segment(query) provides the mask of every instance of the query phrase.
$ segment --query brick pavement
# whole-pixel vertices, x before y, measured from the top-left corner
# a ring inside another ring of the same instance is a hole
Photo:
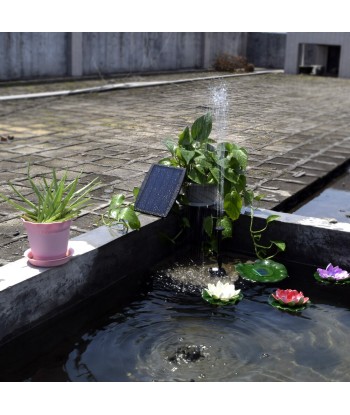
[[[129,197],[134,186],[139,186],[152,163],[156,162],[166,154],[163,141],[168,138],[176,139],[178,132],[211,107],[211,90],[223,82],[228,92],[229,110],[225,138],[247,148],[249,155],[248,181],[250,186],[266,195],[262,203],[263,207],[274,208],[350,158],[350,80],[307,76],[289,76],[282,74],[267,74],[202,81],[70,96],[0,102],[0,136],[15,138],[0,142],[0,186],[2,192],[9,193],[8,180],[15,182],[30,196],[30,190],[26,181],[26,166],[30,161],[32,175],[46,174],[54,166],[61,175],[66,168],[72,177],[81,171],[85,182],[98,175],[103,183],[94,193],[91,207],[74,221],[71,236],[91,230],[108,204],[112,193],[125,192]],[[20,258],[29,245],[17,212],[3,202],[0,202],[0,265]],[[45,86],[39,84],[30,87],[30,93],[45,90]],[[218,134],[214,120],[213,139]],[[16,93],[16,86],[11,86],[11,93]],[[24,86],[20,85],[20,93],[24,92]]]

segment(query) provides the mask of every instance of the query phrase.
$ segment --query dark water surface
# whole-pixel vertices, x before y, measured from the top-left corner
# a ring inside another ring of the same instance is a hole
[[[308,216],[320,218],[335,219],[339,222],[350,223],[350,174],[348,170],[340,176],[332,181],[327,187],[311,197],[300,205],[293,209],[293,213],[304,216]]]
[[[235,283],[244,293],[244,300],[233,306],[215,307],[205,302],[200,296],[201,288],[211,281],[204,267],[175,265],[172,270],[167,268],[150,276],[148,282],[140,292],[132,298],[128,305],[118,305],[79,331],[71,329],[67,320],[66,328],[60,327],[58,333],[62,338],[54,350],[41,356],[22,370],[9,376],[8,380],[36,381],[222,381],[350,381],[350,313],[349,286],[322,286],[313,279],[314,269],[299,265],[288,265],[289,276],[286,280],[272,285],[251,283],[240,279]],[[268,295],[277,288],[289,288],[301,290],[311,299],[312,305],[300,313],[292,314],[274,308],[267,303]],[[230,282],[236,278],[230,271]]]

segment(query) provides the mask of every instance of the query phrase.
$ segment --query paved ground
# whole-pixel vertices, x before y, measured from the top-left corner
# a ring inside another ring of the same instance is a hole
[[[166,138],[175,138],[181,130],[212,107],[212,90],[224,82],[228,93],[229,109],[226,139],[246,147],[249,153],[249,185],[267,195],[262,202],[262,207],[273,208],[350,158],[350,80],[307,76],[290,76],[282,74],[266,74],[218,79],[78,95],[9,101],[0,101],[0,174],[0,190],[9,194],[8,179],[20,185],[26,194],[31,194],[26,180],[27,162],[31,163],[33,176],[48,173],[55,166],[60,173],[68,169],[70,176],[83,171],[84,182],[98,175],[103,183],[95,192],[92,206],[73,222],[72,236],[91,230],[108,204],[112,193],[123,192],[130,196],[134,186],[139,186],[150,166],[166,154],[163,143]],[[0,202],[0,265],[20,258],[28,245],[18,214],[4,202]],[[0,96],[38,92],[56,89],[67,89],[67,85],[37,84],[28,86],[21,84],[0,87]],[[69,83],[69,89],[100,85],[102,81],[84,81],[84,83]],[[214,122],[213,139],[218,134]],[[146,80],[142,77],[135,77],[132,81]],[[193,75],[179,74],[183,79]],[[156,80],[157,75],[145,79]],[[115,78],[107,82],[120,82]],[[161,75],[162,81],[168,77]],[[209,76],[205,73],[197,76]]]

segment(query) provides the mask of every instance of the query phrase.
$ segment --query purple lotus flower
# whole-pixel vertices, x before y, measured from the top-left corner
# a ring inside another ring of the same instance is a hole
[[[319,275],[322,279],[328,280],[332,280],[341,281],[348,279],[350,276],[348,272],[344,270],[337,266],[333,267],[334,266],[330,263],[325,269],[318,268],[317,271]]]

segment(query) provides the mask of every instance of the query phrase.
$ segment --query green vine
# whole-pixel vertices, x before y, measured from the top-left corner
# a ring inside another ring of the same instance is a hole
[[[126,197],[122,194],[117,194],[112,197],[107,212],[102,215],[101,220],[104,225],[109,226],[121,225],[124,231],[126,232],[130,229],[136,230],[140,229],[141,225],[139,218],[134,209],[134,203],[125,201]],[[133,194],[135,200],[137,196],[140,188],[134,187]]]
[[[253,243],[256,256],[261,260],[266,259],[270,259],[277,255],[280,251],[285,251],[287,245],[282,241],[270,240],[270,244],[263,244],[261,241],[263,232],[266,231],[270,223],[279,219],[280,215],[269,215],[266,219],[266,225],[262,228],[258,230],[253,230],[254,211],[254,207],[250,206],[250,233]]]

